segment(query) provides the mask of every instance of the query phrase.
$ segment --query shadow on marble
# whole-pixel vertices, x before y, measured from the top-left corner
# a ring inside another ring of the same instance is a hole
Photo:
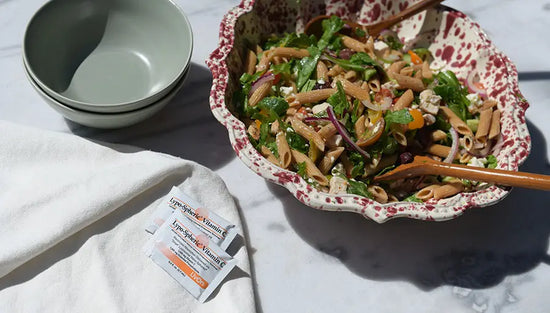
[[[231,147],[226,129],[215,119],[210,110],[209,103],[209,96],[212,78],[209,70],[204,66],[192,62],[186,82],[182,88],[165,108],[152,117],[138,124],[121,129],[105,130],[86,127],[67,120],[66,121],[70,129],[74,134],[96,141],[136,146],[145,149],[165,153],[185,159],[192,160],[208,167],[213,170],[220,168],[234,158],[235,154]]]
[[[428,222],[406,219],[391,220],[383,224],[377,224],[353,213],[326,212],[312,209],[300,203],[280,186],[270,184],[270,189],[283,203],[288,221],[299,236],[333,261],[342,263],[354,273],[367,279],[386,281],[407,281],[426,291],[444,285],[468,288],[485,288],[499,284],[506,276],[528,272],[541,263],[550,264],[547,252],[550,232],[550,211],[548,207],[549,193],[540,191],[515,188],[506,199],[490,207],[471,209],[456,219],[443,222]],[[544,136],[532,123],[527,123],[532,137],[532,153],[520,169],[523,171],[550,175],[550,167],[546,158],[546,145]]]

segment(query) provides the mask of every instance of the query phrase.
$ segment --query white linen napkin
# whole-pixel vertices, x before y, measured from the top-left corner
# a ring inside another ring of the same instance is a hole
[[[236,206],[223,181],[212,171],[196,163],[167,155],[125,146],[103,145],[72,135],[40,130],[0,121],[0,312],[231,312],[246,313],[255,311],[254,301],[247,250],[241,239],[228,248],[238,261],[237,266],[205,304],[200,304],[170,276],[143,254],[142,248],[150,236],[144,229],[146,221],[158,203],[174,184],[204,205],[243,229]]]

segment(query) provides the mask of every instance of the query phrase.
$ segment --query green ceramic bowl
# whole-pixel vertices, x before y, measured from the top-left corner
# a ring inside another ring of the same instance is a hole
[[[110,113],[102,113],[79,110],[66,105],[58,101],[45,92],[31,76],[29,71],[25,66],[25,72],[31,85],[37,92],[42,99],[52,108],[67,119],[82,125],[95,128],[109,129],[122,128],[138,123],[154,115],[161,110],[164,106],[170,102],[182,87],[188,75],[189,69],[186,70],[181,78],[176,83],[174,87],[163,97],[153,103],[135,110],[122,112]]]
[[[162,98],[172,90],[180,79],[190,63],[193,41],[191,27],[184,13],[170,0],[52,0],[44,5],[32,18],[28,24],[23,43],[23,59],[30,75],[37,85],[47,94],[58,101],[72,108],[95,112],[122,112],[134,110],[147,106]]]

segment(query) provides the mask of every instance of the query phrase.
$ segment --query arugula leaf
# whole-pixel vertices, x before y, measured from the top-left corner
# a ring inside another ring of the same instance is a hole
[[[392,136],[388,136],[388,132],[384,132],[378,141],[373,145],[368,150],[372,157],[377,157],[384,154],[389,155],[396,153],[399,145],[396,139]]]
[[[470,102],[466,97],[467,91],[460,83],[453,72],[447,70],[434,75],[438,82],[438,83],[433,89],[436,94],[442,97],[443,101],[445,101],[450,109],[460,118],[464,121],[472,116],[471,115],[468,110]]]
[[[269,123],[262,123],[260,126],[260,137],[258,141],[258,147],[265,145],[268,143],[269,134],[270,126],[269,128]]]
[[[306,170],[306,163],[304,162],[300,163],[297,163],[296,166],[297,170],[297,174],[299,174],[304,180],[308,181],[308,178]]]
[[[277,115],[279,117],[284,115],[289,107],[289,105],[287,101],[282,98],[276,97],[265,97],[256,105],[261,109],[263,109],[271,111]]]
[[[340,18],[336,16],[331,16],[330,18],[322,21],[323,34],[322,35],[318,42],[318,46],[319,50],[323,50],[327,47],[335,33],[336,33],[344,26],[344,22]]]
[[[395,123],[400,124],[407,124],[413,121],[414,119],[407,109],[400,109],[402,110],[392,111],[387,111],[387,112],[384,117],[386,125],[386,130],[389,129],[390,125]]]
[[[266,144],[266,147],[270,149],[270,150],[274,155],[275,157],[279,158],[278,148],[277,147],[277,143],[274,141],[271,142]]]
[[[288,143],[291,148],[296,150],[302,153],[307,154],[309,149],[309,146],[308,141],[292,130],[291,131],[287,130],[286,133],[286,138]]]
[[[321,50],[313,46],[308,48],[308,51],[310,55],[309,57],[305,57],[300,60],[298,64],[298,74],[296,82],[298,91],[301,90],[304,85],[315,71],[319,58],[321,54]]]
[[[393,36],[388,36],[383,39],[383,41],[393,50],[401,50],[403,47],[404,46],[402,42],[397,38]]]
[[[347,189],[348,194],[349,193],[358,195],[373,199],[373,197],[371,193],[367,190],[367,185],[364,183],[359,181],[353,180],[349,179],[351,180],[348,180],[349,185]]]
[[[314,86],[315,88],[316,80],[310,79],[303,85],[302,89],[300,89],[300,92],[304,92],[313,90]]]
[[[333,38],[327,48],[328,49],[336,53],[337,54],[343,49],[342,38],[341,36],[337,36]]]
[[[292,62],[286,62],[284,63],[276,64],[272,63],[270,68],[272,73],[275,75],[280,74],[282,74],[288,77],[291,76]]]
[[[348,159],[353,165],[350,175],[352,179],[356,177],[364,174],[365,172],[365,162],[362,156],[362,155],[355,151],[348,151]]]
[[[498,163],[498,162],[497,158],[493,155],[492,154],[487,156],[487,161],[486,165],[488,169],[489,168],[493,169],[497,167]]]
[[[345,110],[349,108],[349,104],[346,97],[343,87],[340,81],[337,81],[337,92],[329,97],[327,100],[328,103],[331,104],[336,115],[341,117],[343,114]]]
[[[302,48],[306,48],[313,45],[317,45],[317,40],[314,35],[309,36],[303,33],[299,34],[293,33],[286,33],[282,36],[273,36],[268,39],[264,45],[264,50],[267,50],[273,47],[289,47]]]
[[[355,31],[355,35],[359,37],[366,37],[367,33],[362,29],[360,28],[356,28]]]
[[[424,203],[422,202],[424,201],[420,199],[415,196],[415,194],[413,194],[411,195],[401,201],[408,202]]]

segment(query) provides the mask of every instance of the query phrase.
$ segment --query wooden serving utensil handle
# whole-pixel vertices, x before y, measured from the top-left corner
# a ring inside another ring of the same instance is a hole
[[[388,18],[380,22],[373,24],[367,26],[367,28],[369,35],[378,35],[382,30],[387,29],[396,24],[432,6],[434,6],[440,3],[445,0],[426,0],[424,1],[420,1],[395,15]]]
[[[501,185],[543,190],[550,190],[550,176],[546,175],[522,172],[509,171],[498,169],[490,169],[457,164],[452,164],[436,161],[423,156],[415,156],[413,163],[404,164],[385,174],[375,177],[374,181],[392,180],[427,175],[440,175],[485,182]]]

